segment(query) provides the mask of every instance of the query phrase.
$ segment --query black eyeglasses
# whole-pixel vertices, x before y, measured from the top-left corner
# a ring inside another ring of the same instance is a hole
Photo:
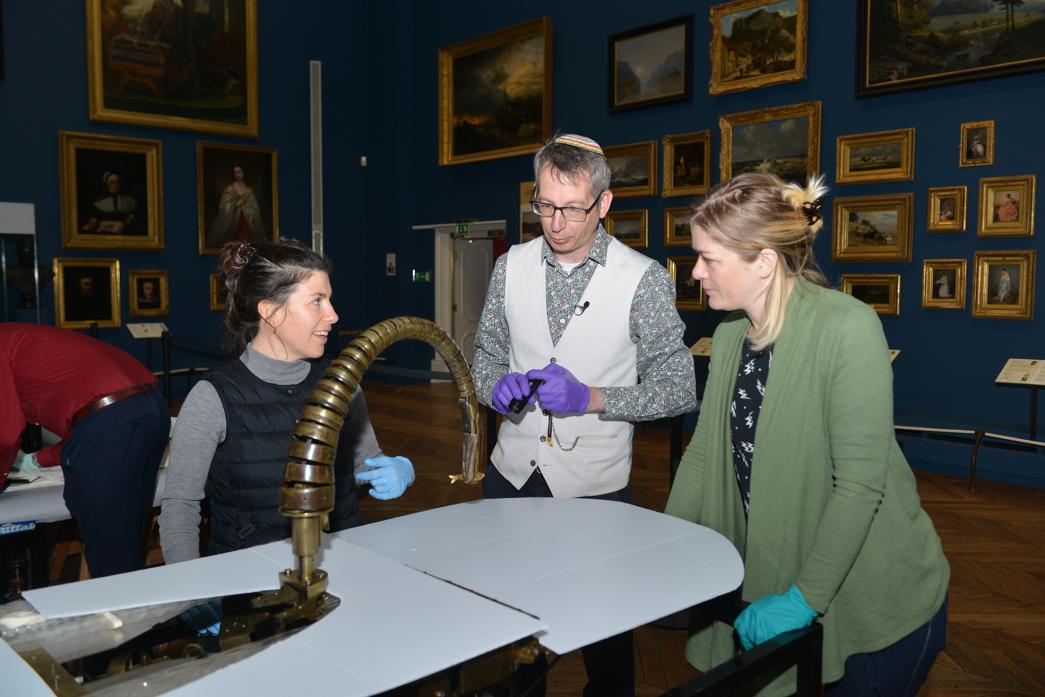
[[[535,199],[531,201],[532,210],[537,215],[541,217],[553,217],[556,211],[560,211],[566,221],[573,222],[583,222],[599,202],[604,191],[600,191],[596,196],[594,201],[589,207],[584,208],[573,206],[554,206],[553,204]]]

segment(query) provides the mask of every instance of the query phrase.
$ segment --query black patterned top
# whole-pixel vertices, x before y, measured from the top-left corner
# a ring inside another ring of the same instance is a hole
[[[772,360],[772,346],[757,352],[745,341],[736,378],[733,399],[731,406],[732,452],[737,481],[746,515],[750,504],[750,483],[756,426],[762,403],[767,379]]]

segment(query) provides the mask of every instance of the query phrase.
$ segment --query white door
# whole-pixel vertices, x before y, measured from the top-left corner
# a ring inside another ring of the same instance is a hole
[[[453,248],[452,333],[452,337],[460,348],[469,366],[474,358],[476,332],[479,323],[492,270],[493,258],[493,245],[490,239],[454,239]]]

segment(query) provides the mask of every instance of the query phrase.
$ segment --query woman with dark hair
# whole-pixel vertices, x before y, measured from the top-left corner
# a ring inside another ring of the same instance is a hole
[[[247,184],[245,168],[237,162],[230,167],[229,174],[232,181],[224,188],[218,204],[218,213],[211,225],[207,241],[209,246],[218,246],[229,241],[238,241],[245,242],[265,240],[268,235],[261,211],[261,207],[253,188]]]
[[[337,316],[331,303],[330,261],[293,239],[254,243],[231,242],[224,247],[220,261],[221,276],[228,293],[226,321],[228,340],[239,358],[206,374],[187,396],[179,414],[171,444],[169,469],[160,518],[161,540],[165,561],[170,564],[199,557],[200,501],[206,496],[209,503],[209,555],[290,537],[290,521],[278,512],[279,493],[290,440],[298,415],[326,366],[320,359]],[[370,422],[361,389],[353,395],[351,414],[342,431],[335,466],[336,503],[329,519],[331,532],[361,524],[354,483],[368,483],[375,499],[398,498],[415,479],[409,459],[382,454]]]
[[[695,211],[690,222],[697,259],[692,275],[703,284],[709,307],[732,312],[715,329],[709,372],[696,431],[681,461],[665,512],[720,531],[735,544],[746,565],[741,597],[750,604],[730,627],[695,616],[686,656],[701,671],[734,657],[735,639],[746,649],[819,619],[823,626],[823,673],[828,695],[915,695],[946,640],[948,565],[932,522],[921,506],[913,474],[896,442],[893,425],[892,374],[883,328],[875,312],[859,300],[829,288],[812,255],[813,241],[823,224],[821,199],[826,190],[818,179],[803,187],[767,174],[747,173],[719,185]],[[760,695],[793,694],[793,673],[771,683]]]

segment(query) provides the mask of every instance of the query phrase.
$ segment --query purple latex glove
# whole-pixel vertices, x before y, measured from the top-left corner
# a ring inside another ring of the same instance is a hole
[[[525,398],[529,393],[529,381],[522,373],[514,372],[509,372],[496,383],[492,391],[492,407],[501,414],[507,414],[509,404],[512,400]],[[530,400],[532,402],[534,398],[532,396]]]
[[[574,413],[582,414],[586,411],[590,397],[590,388],[581,382],[569,371],[557,363],[551,363],[542,369],[528,371],[526,375],[527,379],[540,379],[545,381],[536,390],[538,400],[542,409],[555,413],[563,414]]]

